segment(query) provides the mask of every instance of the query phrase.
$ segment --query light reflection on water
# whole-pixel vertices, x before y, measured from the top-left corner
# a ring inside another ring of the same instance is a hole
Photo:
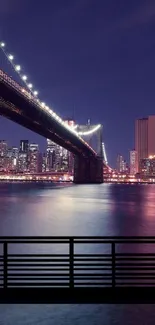
[[[37,235],[46,236],[55,235],[59,236],[63,235],[100,236],[137,236],[155,236],[155,185],[116,185],[112,184],[75,186],[71,185],[65,186],[60,184],[59,186],[35,184],[0,184],[0,185],[0,236],[22,235]],[[0,325],[28,324],[67,324],[83,324],[105,324],[109,325],[114,324],[134,324],[132,325],[142,324],[153,325],[155,322],[155,317],[154,306],[125,306],[121,305],[117,306],[111,305],[79,306],[64,306],[14,306],[0,305]],[[138,245],[136,251],[147,251],[147,247],[142,247]],[[45,247],[39,248],[43,253]],[[155,251],[154,247],[151,247],[152,251]]]

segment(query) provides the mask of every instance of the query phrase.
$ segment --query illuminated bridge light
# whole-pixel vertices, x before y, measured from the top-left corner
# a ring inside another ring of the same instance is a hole
[[[25,82],[27,80],[27,76],[25,75],[23,75],[22,78]]]
[[[0,43],[1,47],[5,47],[5,43],[3,42]]]
[[[20,65],[16,65],[15,67],[16,71],[20,71],[21,69]]]
[[[28,84],[28,88],[30,88],[30,89],[34,86],[31,84],[32,83]]]
[[[14,56],[10,54],[8,57],[8,59],[12,61],[14,58]]]
[[[34,95],[37,96],[38,95],[38,91],[34,91]]]

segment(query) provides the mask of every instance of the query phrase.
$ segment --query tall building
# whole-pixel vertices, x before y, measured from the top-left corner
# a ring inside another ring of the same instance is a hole
[[[46,158],[46,171],[51,172],[49,171],[54,171],[55,169],[55,157],[56,147],[57,145],[52,141],[48,139],[47,140]],[[44,166],[45,164],[45,156],[44,158]]]
[[[135,150],[131,150],[133,151],[130,151],[130,173],[131,175],[135,175],[138,171],[137,156],[137,152]]]
[[[29,147],[29,141],[27,140],[20,140],[20,152],[23,152],[28,153]]]
[[[155,177],[155,154],[154,156],[150,156],[150,158],[145,158],[140,160],[140,173],[141,177]]]
[[[23,173],[28,171],[29,159],[28,161],[29,156],[28,158],[29,148],[29,141],[27,140],[20,140],[20,148],[18,158],[18,172]]]
[[[140,170],[140,163],[141,159],[147,158],[150,156],[155,154],[155,116],[149,116],[149,117],[136,120],[135,129],[135,149],[137,152],[137,162],[138,166],[137,167],[139,172]]]
[[[8,149],[7,142],[4,140],[0,140],[0,171],[7,171],[7,153]]]
[[[29,172],[32,173],[38,173],[39,171],[39,145],[34,143],[32,143],[31,145],[30,143],[29,150]]]
[[[46,172],[46,170],[47,158],[46,153],[43,153],[42,158],[42,170],[40,171],[45,172]]]
[[[19,151],[18,162],[18,172],[21,173],[28,172],[28,153],[23,152]]]
[[[17,147],[12,147],[12,171],[13,169],[16,173],[18,169],[18,164],[19,150]]]
[[[13,169],[13,156],[12,158],[13,155],[12,148],[8,148],[7,153],[7,172],[11,172]]]
[[[122,155],[118,155],[117,158],[117,170],[120,174],[121,173],[126,171],[126,162],[123,157]]]

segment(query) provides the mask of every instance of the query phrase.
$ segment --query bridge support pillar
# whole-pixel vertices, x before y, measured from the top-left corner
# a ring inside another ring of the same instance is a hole
[[[103,162],[102,158],[97,157],[97,158],[92,157],[86,158],[78,156],[75,156],[74,163],[74,183],[79,184],[97,184],[103,183]]]

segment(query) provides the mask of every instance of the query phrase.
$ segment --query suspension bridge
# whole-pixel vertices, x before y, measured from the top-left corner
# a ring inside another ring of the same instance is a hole
[[[34,88],[32,83],[28,82],[28,76],[22,73],[22,69],[20,65],[14,63],[15,59],[14,56],[6,51],[6,44],[3,42],[0,43],[0,48],[5,57],[15,72],[18,74],[20,82],[17,82],[0,68],[0,114],[5,117],[49,139],[60,145],[74,154],[74,183],[103,183],[103,166],[107,166],[107,160],[105,151],[105,147],[102,141],[102,125],[92,126],[88,125],[87,129],[81,126],[71,127],[65,123],[61,117],[57,115],[55,111],[48,106],[38,98],[38,91],[33,89]],[[85,136],[89,136],[89,141],[91,135],[99,131],[98,145],[96,150],[94,150],[91,144],[88,140],[85,139]]]

